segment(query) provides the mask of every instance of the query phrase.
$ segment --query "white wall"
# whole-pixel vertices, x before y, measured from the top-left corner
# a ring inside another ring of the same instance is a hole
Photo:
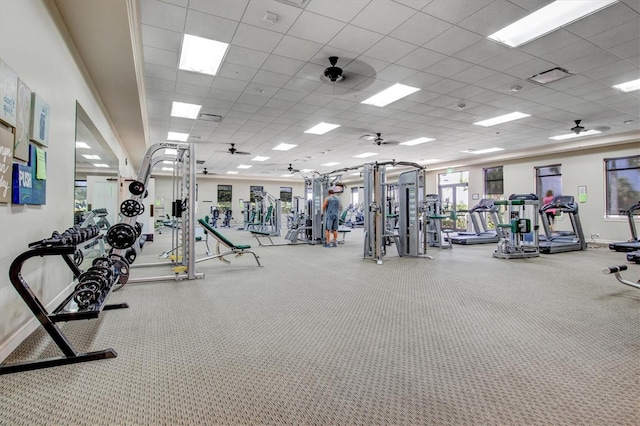
[[[42,206],[0,205],[0,360],[4,359],[28,333],[39,325],[8,280],[9,266],[16,256],[27,249],[28,243],[49,237],[54,230],[62,231],[73,225],[76,101],[81,104],[114,152],[121,159],[120,175],[131,176],[133,171],[124,164],[124,152],[104,113],[99,100],[94,94],[91,83],[85,79],[85,73],[74,57],[76,51],[66,43],[69,37],[51,0],[1,0],[0,5],[0,56],[34,92],[39,93],[51,106],[50,146],[47,150],[47,204]],[[73,277],[61,258],[36,258],[28,261],[23,269],[23,276],[43,303],[57,305],[56,299],[67,294],[67,288]]]
[[[280,187],[292,187],[292,196],[304,196],[304,183],[301,178],[299,181],[278,181],[227,179],[217,177],[205,176],[197,176],[198,192],[198,199],[197,204],[196,217],[199,218],[209,215],[211,206],[217,206],[217,185],[232,185],[232,206],[233,216],[232,225],[239,225],[243,223],[242,208],[240,204],[240,198],[248,202],[250,194],[250,186],[263,186],[264,190],[278,199],[280,192]],[[164,199],[164,212],[171,215],[171,203],[173,199],[173,193],[172,180],[170,177],[156,176],[155,193],[156,200]]]

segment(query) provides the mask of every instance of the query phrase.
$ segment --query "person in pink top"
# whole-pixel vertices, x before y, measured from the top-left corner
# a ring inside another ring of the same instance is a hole
[[[553,225],[555,222],[556,209],[549,209],[545,211],[551,231],[553,232]],[[545,195],[543,199],[543,206],[548,204],[552,202],[554,198],[554,195],[552,190],[548,190]]]

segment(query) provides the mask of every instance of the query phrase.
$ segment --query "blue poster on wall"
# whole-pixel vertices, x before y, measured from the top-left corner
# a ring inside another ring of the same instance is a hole
[[[28,165],[19,164],[17,163],[13,164],[13,168],[12,189],[13,187],[12,200],[12,204],[18,204],[41,205],[46,204],[46,153],[45,151],[31,144],[29,151],[29,161]]]

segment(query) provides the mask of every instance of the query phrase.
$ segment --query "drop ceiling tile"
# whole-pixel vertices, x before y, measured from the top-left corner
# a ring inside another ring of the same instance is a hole
[[[142,0],[140,7],[141,7],[141,20],[142,24],[153,25],[151,26],[162,28],[173,31],[179,32],[183,32],[187,9],[183,7],[181,7],[157,0]]]
[[[464,100],[475,96],[479,96],[487,91],[486,89],[480,88],[472,85],[464,84],[462,86],[454,90],[449,91],[447,95],[454,97]]]
[[[268,53],[271,53],[281,40],[283,35],[279,33],[241,23],[238,27],[232,41],[232,44]]]
[[[429,86],[429,90],[433,92],[443,94],[447,94],[453,91],[455,91],[465,86],[465,84],[454,80],[448,79],[442,79],[436,83]]]
[[[362,54],[382,39],[383,35],[369,30],[352,25],[347,25],[331,39],[328,43],[330,47],[335,47],[359,54]]]
[[[588,56],[602,50],[602,49],[591,43],[585,40],[580,40],[575,43],[561,48],[547,54],[541,55],[542,58],[552,63],[554,63],[573,72],[571,69],[567,68],[567,64],[573,61],[578,60],[586,56]]]
[[[310,63],[306,63],[295,75],[296,78],[300,78],[315,81],[321,81],[325,67],[318,65]]]
[[[262,83],[250,82],[246,89],[244,93],[264,97],[271,98],[279,89],[279,87],[270,86]]]
[[[472,3],[467,0],[434,0],[422,9],[423,12],[453,24],[456,24],[475,13],[477,11],[490,4],[493,0],[474,0]]]
[[[259,110],[259,114],[267,116],[276,117],[280,116],[281,115],[286,111],[275,108],[268,107],[264,107]]]
[[[279,88],[283,86],[291,77],[288,75],[263,70],[259,70],[254,77],[252,81],[254,83],[267,85]]]
[[[308,3],[305,10],[311,12],[344,22],[350,22],[369,2],[369,0],[352,0],[346,1],[324,0],[314,0]]]
[[[629,42],[619,45],[613,48],[609,49],[610,52],[636,65],[640,65],[640,49],[637,49],[640,43],[637,39]]]
[[[228,63],[255,68],[260,68],[268,57],[270,55],[265,52],[261,52],[256,50],[238,46],[230,45],[229,47],[223,63]]]
[[[210,105],[212,104],[208,100],[213,100],[214,100],[213,104],[214,106],[216,100],[236,102],[241,94],[238,92],[231,91],[220,89],[215,89],[211,88],[209,92],[206,101],[205,99],[205,104]]]
[[[255,95],[247,93],[244,93],[239,96],[238,101],[238,102],[252,105],[263,106],[269,99],[268,97],[260,96]]]
[[[147,96],[149,91],[153,90],[166,91],[166,92],[173,93],[175,89],[175,81],[161,79],[149,78],[145,78],[145,86],[147,89]]]
[[[481,80],[479,80],[473,83],[475,85],[487,89],[492,89],[490,90],[499,89],[504,91],[508,91],[511,86],[519,81],[519,78],[506,74],[497,72]]]
[[[293,37],[289,35],[285,35],[273,52],[275,54],[303,61],[307,61],[316,55],[317,52],[322,48],[322,44],[302,39],[297,37]]]
[[[394,62],[415,49],[415,46],[392,38],[384,38],[364,53],[366,56],[375,58],[383,61]]]
[[[324,16],[305,11],[304,11],[288,32],[288,35],[324,44],[328,43],[345,25],[344,23]]]
[[[241,80],[246,81],[251,81],[258,69],[255,68],[247,67],[230,63],[225,61],[222,65],[217,75],[223,77]]]
[[[640,18],[637,17],[623,24],[617,25],[610,29],[602,32],[590,38],[591,42],[603,48],[611,48],[617,45],[631,41],[637,41],[640,34]]]
[[[300,8],[294,7],[272,0],[263,0],[256,2],[250,2],[242,17],[242,22],[254,26],[285,34],[291,27],[302,11]],[[274,24],[264,19],[268,12],[278,15],[278,20]]]
[[[484,67],[498,71],[505,71],[530,61],[534,59],[534,57],[524,52],[513,49],[480,63]]]
[[[497,0],[482,8],[457,24],[459,26],[475,33],[486,37],[493,33],[525,16],[529,13],[511,2],[506,0]]]
[[[254,114],[262,107],[259,105],[254,105],[243,103],[237,102],[232,106],[231,111],[238,112],[240,112],[248,114]]]
[[[209,93],[208,97],[204,100],[203,105],[202,112],[220,115],[224,117],[227,111],[231,109],[235,103],[235,101],[229,101],[220,99],[216,99],[211,97],[211,93]]]
[[[422,70],[448,57],[447,56],[421,47],[418,47],[397,61],[395,62],[399,65],[411,68],[417,70]]]
[[[350,63],[348,69],[350,73],[355,73],[369,77],[374,77],[380,72],[390,65],[391,63],[387,61],[378,59],[364,55],[362,55],[356,60]]]
[[[153,64],[145,63],[145,75],[149,78],[154,78],[175,81],[177,74],[177,68],[172,68]]]
[[[471,63],[457,59],[452,57],[449,57],[435,64],[424,69],[425,72],[436,75],[442,77],[447,77],[467,70],[474,66]]]
[[[455,58],[476,64],[489,60],[510,50],[510,49],[505,46],[488,39],[481,39],[475,43],[459,51],[453,55]]]
[[[235,21],[240,21],[249,1],[250,0],[217,0],[214,2],[210,0],[189,0],[189,8]]]
[[[459,27],[453,27],[423,45],[426,48],[447,55],[452,55],[482,39],[481,36]]]
[[[302,61],[278,55],[272,54],[266,59],[262,65],[262,70],[278,73],[282,74],[293,75],[299,71],[305,63]]]
[[[489,69],[481,66],[476,65],[463,71],[453,75],[450,77],[451,79],[467,83],[472,84],[476,82],[487,78],[495,74],[495,71]]]
[[[523,79],[525,79],[544,71],[553,69],[556,65],[540,58],[534,58],[528,61],[510,68],[505,69],[504,73]]]
[[[417,71],[413,69],[404,67],[398,65],[392,64],[387,67],[376,75],[378,79],[384,80],[396,83],[401,82],[409,78],[417,73]]]
[[[226,43],[230,43],[238,26],[237,22],[223,18],[189,9],[187,15],[184,33],[209,39],[215,40]]]
[[[320,81],[315,81],[301,78],[293,77],[283,86],[283,88],[296,91],[301,91],[306,93],[310,93],[323,83]]]
[[[179,52],[182,39],[182,33],[168,30],[148,25],[141,25],[142,31],[142,37],[143,45],[175,52]]]
[[[639,14],[640,14],[640,3],[635,0],[621,0],[621,2],[625,4],[630,8]]]
[[[155,48],[150,46],[144,46],[143,49],[144,61],[151,64],[164,66],[167,67],[177,67],[178,59],[178,53],[162,49]]]
[[[181,70],[178,70],[177,82],[181,83],[185,83],[193,85],[201,86],[207,89],[210,87],[215,77],[209,75]]]
[[[216,89],[221,89],[231,91],[235,91],[240,92],[244,91],[248,84],[248,82],[243,80],[239,80],[220,76],[217,76],[213,81],[211,88]]]
[[[590,55],[585,55],[585,56],[570,62],[566,63],[566,68],[573,73],[583,73],[589,70],[595,69],[608,63],[617,61],[619,58],[615,55],[599,48],[600,50]]]
[[[584,72],[583,75],[592,79],[602,81],[603,83],[613,85],[618,83],[632,80],[640,77],[640,70],[637,65],[628,62],[624,60],[619,60],[617,61],[613,61],[606,63],[602,66]]]
[[[390,36],[409,43],[419,46],[423,45],[441,33],[452,27],[451,24],[434,17],[418,11],[405,22],[390,33]]]
[[[192,85],[184,83],[177,83],[175,91],[176,95],[180,94],[181,95],[188,95],[203,98],[207,96],[209,89],[202,86]]]
[[[611,29],[633,19],[637,19],[638,14],[623,3],[618,2],[586,17],[566,26],[566,30],[580,37],[585,39],[589,37]]]
[[[373,29],[382,34],[388,34],[395,29],[413,15],[416,11],[412,9],[394,2],[385,2],[375,1],[368,4],[351,22],[351,24],[365,28]]]
[[[279,108],[277,109],[287,110],[293,107],[296,103],[292,101],[288,101],[271,98],[265,105],[265,106],[270,107]]]
[[[273,98],[287,101],[298,102],[307,95],[303,92],[285,89],[284,88],[277,91]]]

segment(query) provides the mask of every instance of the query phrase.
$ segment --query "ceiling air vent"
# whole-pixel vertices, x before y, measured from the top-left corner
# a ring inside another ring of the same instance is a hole
[[[222,120],[222,116],[214,114],[206,113],[201,113],[198,117],[199,120],[210,122],[219,122]]]
[[[546,84],[572,75],[569,71],[563,68],[559,67],[555,67],[555,68],[539,73],[528,78],[530,80],[540,84]]]
[[[278,1],[278,2],[294,6],[302,8],[306,7],[306,6],[310,0],[275,0]]]

